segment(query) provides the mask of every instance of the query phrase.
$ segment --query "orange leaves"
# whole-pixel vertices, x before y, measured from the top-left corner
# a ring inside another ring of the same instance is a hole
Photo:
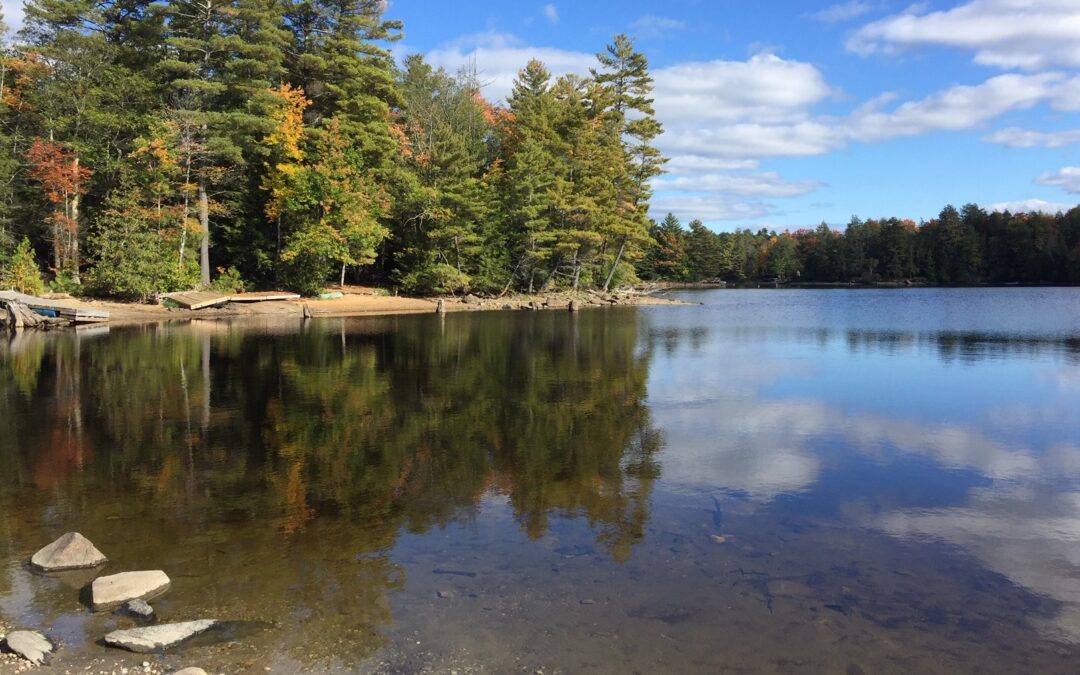
[[[1,102],[5,105],[17,110],[21,110],[29,107],[25,94],[37,87],[37,82],[45,77],[51,69],[40,56],[31,51],[20,56],[3,58],[4,69],[10,71],[12,83],[4,87]]]
[[[513,112],[505,108],[493,105],[483,97],[479,91],[476,91],[473,96],[475,101],[480,108],[487,124],[500,132],[508,131],[511,125],[516,121],[516,117]]]
[[[93,172],[90,168],[79,165],[76,153],[59,143],[48,141],[38,138],[27,152],[26,157],[30,165],[30,175],[41,184],[46,199],[54,204],[60,204],[74,196],[87,193],[87,183]]]

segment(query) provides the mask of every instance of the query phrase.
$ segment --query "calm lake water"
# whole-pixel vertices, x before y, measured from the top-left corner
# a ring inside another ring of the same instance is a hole
[[[559,312],[476,314],[279,322],[208,322],[23,338],[0,346],[0,620],[44,630],[63,644],[57,664],[77,666],[103,658],[135,665],[147,657],[108,650],[95,640],[131,620],[87,611],[77,599],[87,576],[53,578],[31,574],[24,562],[36,549],[68,530],[80,530],[112,559],[107,571],[161,568],[172,576],[173,588],[155,604],[162,621],[215,618],[253,623],[152,659],[163,666],[200,665],[217,672],[388,672],[1077,673],[1080,656],[1080,289],[715,290],[680,295],[701,305]]]

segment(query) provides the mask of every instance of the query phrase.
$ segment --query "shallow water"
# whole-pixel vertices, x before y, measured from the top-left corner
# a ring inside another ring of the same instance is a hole
[[[170,593],[154,603],[162,621],[214,618],[270,624],[229,642],[206,640],[152,659],[163,667],[197,664],[219,672],[572,672],[1073,673],[1080,645],[1080,289],[709,291],[681,295],[701,306],[280,322],[209,322],[21,338],[0,348],[0,618],[19,627],[39,627],[64,644],[56,664],[77,666],[102,657],[133,664],[147,658],[108,650],[95,641],[130,619],[89,613],[77,600],[86,575],[55,579],[32,574],[24,564],[33,551],[67,530],[80,530],[112,559],[107,571],[164,568],[174,580]]]

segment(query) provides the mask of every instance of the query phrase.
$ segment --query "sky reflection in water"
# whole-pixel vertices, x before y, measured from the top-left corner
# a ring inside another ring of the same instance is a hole
[[[938,540],[955,545],[1020,586],[1065,603],[1045,629],[1068,641],[1080,641],[1080,292],[1072,289],[911,290],[907,291],[742,291],[684,294],[705,307],[646,317],[651,339],[661,346],[653,364],[648,403],[670,446],[663,459],[664,489],[708,492],[720,488],[777,509],[829,514],[854,527],[875,528],[901,538]],[[814,329],[815,315],[834,323]]]

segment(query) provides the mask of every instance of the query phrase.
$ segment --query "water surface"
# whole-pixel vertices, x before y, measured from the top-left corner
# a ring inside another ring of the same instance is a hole
[[[224,672],[576,672],[1071,673],[1080,651],[1080,289],[783,290],[683,293],[694,306],[299,321],[198,322],[63,335],[26,335],[0,348],[0,618],[19,626],[40,627],[63,643],[61,666],[103,657],[142,661],[95,644],[101,635],[129,619],[89,613],[77,600],[85,576],[50,578],[32,574],[23,563],[34,550],[69,529],[81,530],[112,559],[107,571],[161,567],[173,578],[172,592],[155,603],[162,620],[213,618],[269,623],[231,643],[205,641],[155,659],[164,667],[193,663]]]

